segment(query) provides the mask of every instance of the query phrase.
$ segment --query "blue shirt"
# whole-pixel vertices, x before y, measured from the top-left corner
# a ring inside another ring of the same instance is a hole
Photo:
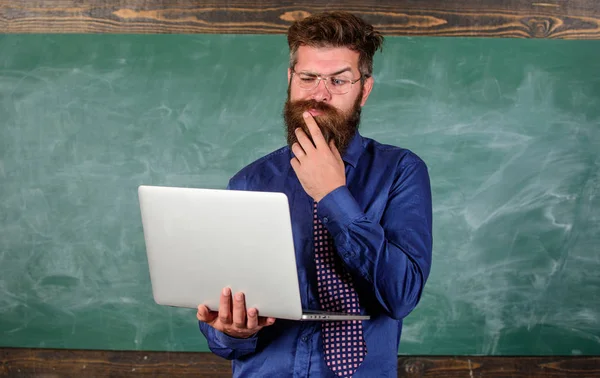
[[[317,207],[318,216],[333,237],[338,254],[353,278],[360,302],[361,312],[371,315],[371,319],[363,322],[365,340],[367,345],[367,356],[353,377],[397,377],[397,355],[403,320],[418,303],[430,270],[432,254],[432,209],[430,183],[426,165],[418,156],[408,150],[379,143],[356,133],[343,157],[345,163],[347,185],[337,189],[320,200]],[[264,328],[249,339],[235,339],[201,322],[200,327],[212,352],[233,361],[233,377],[336,377],[325,363],[321,337],[321,322],[277,320],[274,325]],[[313,200],[306,194],[290,164],[293,155],[289,147],[284,147],[258,160],[244,168],[231,179],[228,188],[238,190],[285,192],[289,201],[302,305],[306,309],[320,310],[312,238]]]

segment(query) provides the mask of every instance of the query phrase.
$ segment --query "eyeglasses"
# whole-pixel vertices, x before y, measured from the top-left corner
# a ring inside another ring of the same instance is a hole
[[[347,94],[355,83],[364,78],[362,74],[358,79],[354,80],[344,75],[337,75],[327,76],[301,72],[300,73],[292,71],[293,78],[297,78],[296,82],[302,90],[313,90],[318,86],[321,80],[323,80],[328,91],[332,94]]]

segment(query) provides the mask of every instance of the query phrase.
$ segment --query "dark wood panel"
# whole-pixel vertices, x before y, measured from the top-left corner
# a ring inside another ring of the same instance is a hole
[[[487,36],[492,37],[587,39],[600,39],[600,0],[472,0],[408,0],[402,1],[384,0],[308,1],[302,2],[286,1],[242,0],[224,1],[154,0],[132,0],[128,1],[106,0],[0,0],[0,31],[7,33],[259,33],[284,33],[292,21],[312,13],[324,10],[348,10],[360,15],[377,26],[387,35]]]
[[[102,351],[39,349],[0,348],[0,375],[9,376],[56,376],[60,377],[101,376],[166,376],[231,377],[230,363],[210,353],[121,351]],[[560,377],[571,378],[600,377],[600,357],[567,357],[555,356],[533,357],[496,357],[470,356],[450,357],[444,356],[434,357],[419,356],[415,357],[398,357],[399,376],[412,378],[429,377],[451,378],[456,377]]]
[[[192,376],[201,377],[231,377],[231,363],[210,353],[184,353],[125,351],[107,351],[5,348],[0,350],[0,375],[14,376],[49,375],[63,377],[129,376],[141,376],[148,375],[168,377]]]

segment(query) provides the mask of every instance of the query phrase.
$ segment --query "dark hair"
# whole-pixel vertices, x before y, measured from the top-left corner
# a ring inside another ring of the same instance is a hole
[[[372,76],[374,52],[381,50],[384,38],[379,31],[374,30],[373,26],[356,16],[347,12],[325,12],[309,16],[292,24],[288,30],[287,38],[290,51],[290,68],[293,69],[297,61],[296,53],[299,47],[304,45],[312,47],[346,47],[359,53],[359,72],[366,77]]]

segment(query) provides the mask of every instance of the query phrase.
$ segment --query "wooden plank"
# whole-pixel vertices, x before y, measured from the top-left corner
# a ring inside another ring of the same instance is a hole
[[[472,36],[498,37],[583,39],[600,39],[600,0],[461,0],[454,1],[440,0],[353,0],[324,2],[316,0],[302,2],[266,0],[199,1],[179,0],[132,0],[128,1],[102,0],[0,0],[0,31],[4,33],[254,33],[261,34],[284,33],[292,21],[318,11],[329,10],[346,10],[356,13],[375,25],[387,35]]]
[[[61,377],[100,376],[143,376],[147,375],[162,376],[231,377],[230,362],[222,359],[210,353],[173,352],[116,351],[69,350],[49,349],[0,348],[0,375],[15,376],[57,376]],[[398,360],[399,376],[412,378],[431,377],[449,378],[458,377],[526,377],[530,378],[545,377],[590,377],[600,377],[600,356],[545,356],[523,357],[459,356],[400,356]]]
[[[121,376],[140,376],[147,375],[171,377],[187,376],[224,378],[231,377],[231,363],[210,353],[205,353],[121,351],[66,350],[56,349],[39,349],[1,348],[0,353],[0,375],[17,376],[46,375],[65,377]]]

